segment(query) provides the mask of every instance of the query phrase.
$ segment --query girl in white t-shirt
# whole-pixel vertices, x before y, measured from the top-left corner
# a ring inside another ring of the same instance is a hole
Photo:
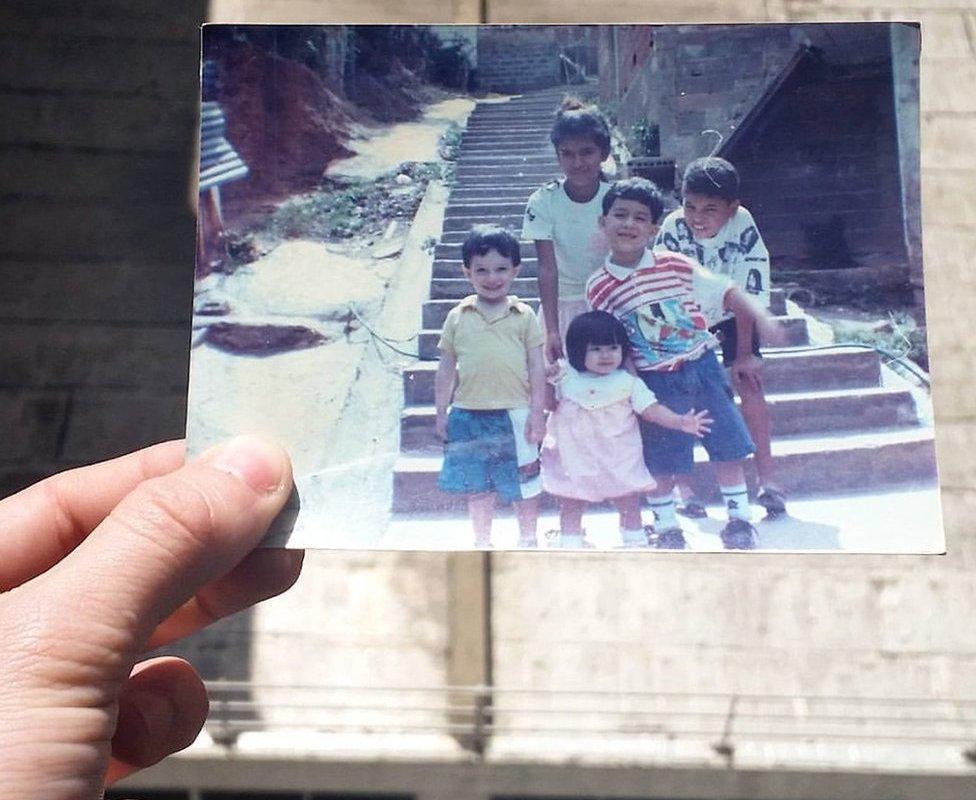
[[[709,431],[711,420],[704,411],[679,415],[658,402],[642,380],[621,368],[628,345],[628,335],[621,322],[606,311],[590,311],[576,317],[568,326],[566,341],[569,365],[561,360],[550,380],[555,386],[558,405],[549,417],[541,452],[542,481],[544,490],[560,499],[560,530],[552,545],[565,548],[587,547],[581,522],[587,503],[612,500],[620,513],[620,534],[625,547],[646,547],[649,542],[640,515],[640,498],[656,486],[645,464],[637,414],[650,422],[698,436]]]
[[[546,336],[545,355],[550,363],[563,355],[563,342],[567,327],[572,318],[586,310],[585,285],[590,274],[603,264],[607,251],[606,241],[596,222],[602,213],[602,199],[609,187],[601,167],[610,154],[610,131],[608,123],[596,107],[584,105],[579,99],[567,97],[555,117],[550,137],[564,177],[544,184],[529,197],[523,223],[522,238],[534,240],[538,261],[538,279],[541,308],[540,316]]]

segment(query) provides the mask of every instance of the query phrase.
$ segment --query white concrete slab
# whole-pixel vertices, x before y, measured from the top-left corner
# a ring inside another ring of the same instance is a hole
[[[763,519],[762,508],[753,507],[753,520],[759,532],[759,550],[789,552],[923,553],[944,553],[944,539],[940,499],[938,488],[896,490],[867,494],[837,495],[789,499],[790,516],[773,521]],[[473,544],[468,520],[444,515],[430,514],[394,517],[378,544],[382,548],[434,550],[469,549]],[[711,505],[708,519],[682,521],[690,552],[713,552],[723,550],[718,534],[725,523],[724,509]],[[605,510],[595,510],[586,514],[584,521],[588,539],[598,550],[612,550],[620,546],[617,513]],[[509,512],[501,510],[495,522],[493,545],[499,549],[516,549],[518,534],[516,522]],[[544,532],[558,528],[558,516],[551,512],[541,515],[539,526],[541,548],[551,544]],[[645,510],[645,520],[650,523],[650,513]]]

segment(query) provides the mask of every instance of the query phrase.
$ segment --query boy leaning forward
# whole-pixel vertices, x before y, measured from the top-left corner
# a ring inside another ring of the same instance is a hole
[[[752,549],[756,544],[742,462],[756,450],[734,400],[728,380],[714,353],[718,343],[706,322],[721,310],[732,312],[740,321],[765,325],[765,313],[726,277],[718,276],[682,255],[647,251],[664,208],[658,188],[645,179],[634,178],[614,183],[603,199],[603,216],[599,219],[612,250],[606,264],[590,277],[586,290],[590,307],[615,314],[623,323],[630,339],[634,368],[659,400],[677,414],[706,409],[714,420],[711,431],[701,439],[715,468],[729,520],[720,535],[726,549]],[[694,437],[652,424],[642,424],[646,463],[658,486],[651,498],[657,547],[680,549],[686,546],[672,495],[676,476],[690,474],[694,466]]]

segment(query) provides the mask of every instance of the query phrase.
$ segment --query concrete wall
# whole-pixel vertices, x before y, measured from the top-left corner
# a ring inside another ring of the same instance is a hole
[[[0,14],[0,75],[4,107],[0,127],[0,260],[3,282],[0,299],[0,496],[67,465],[101,459],[156,441],[181,435],[184,422],[188,330],[194,251],[194,223],[190,189],[198,93],[198,22],[204,14],[204,1],[79,4],[25,1],[6,3]]]
[[[480,29],[478,34],[477,55],[477,86],[484,91],[515,92],[558,85],[560,81],[560,64],[554,29],[532,29],[501,27],[496,29]]]
[[[761,32],[752,27],[715,26],[705,29],[686,26],[671,27],[625,26],[618,31],[616,39],[616,69],[613,86],[602,85],[601,89],[616,109],[619,126],[627,134],[632,126],[645,120],[660,125],[661,156],[675,160],[680,169],[692,159],[708,154],[716,144],[715,137],[701,137],[701,131],[714,128],[728,138],[768,86],[772,83],[799,45],[789,27],[764,28]]]
[[[949,555],[938,557],[595,558],[493,556],[494,677],[498,683],[568,689],[579,686],[857,692],[879,696],[973,697],[976,642],[971,623],[976,562],[976,418],[970,391],[976,364],[971,308],[976,286],[969,260],[976,247],[976,121],[974,15],[968,1],[875,6],[855,0],[694,5],[625,0],[575,10],[578,22],[753,20],[922,19],[922,160],[926,281]],[[72,462],[97,458],[180,432],[194,230],[186,198],[196,96],[196,24],[203,15],[198,3],[88,3],[16,1],[0,9],[4,106],[0,151],[4,235],[0,250],[5,292],[0,293],[0,386],[4,489]],[[370,645],[386,680],[403,651],[432,678],[442,671],[446,640],[447,567],[438,556],[343,557],[323,553],[311,558],[303,595],[273,601],[256,627],[269,658],[307,660],[314,671],[319,654],[350,653]],[[427,14],[447,22],[456,8],[361,2],[343,5],[279,1],[247,4],[246,22],[289,13],[293,20],[382,19]],[[539,0],[529,9],[514,0],[491,0],[490,18],[501,21],[564,21],[568,12],[561,0]],[[805,788],[807,798],[830,786],[835,797],[857,797],[815,775]],[[204,647],[220,670],[227,648],[218,635]],[[924,796],[901,778],[889,796]],[[660,786],[676,797],[691,785],[680,778]],[[726,796],[761,796],[747,785],[726,787]],[[612,791],[612,774],[602,773],[593,794]],[[307,618],[305,602],[323,607],[325,618]],[[295,781],[300,771],[288,762],[281,771]],[[236,619],[222,629],[253,630]],[[457,784],[465,786],[472,773],[462,769]],[[337,767],[348,782],[359,773]],[[640,796],[633,777],[627,795]]]

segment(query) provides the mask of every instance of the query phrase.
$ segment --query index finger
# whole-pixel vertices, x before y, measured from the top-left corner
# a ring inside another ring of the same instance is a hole
[[[290,463],[283,449],[256,437],[238,438],[167,475],[148,480],[138,485],[76,549],[43,577],[57,584],[55,591],[65,605],[74,609],[74,623],[93,629],[112,627],[138,652],[160,622],[196,594],[200,588],[231,571],[258,543],[273,518],[283,508],[292,484]]]
[[[160,444],[102,463],[70,470],[50,477],[0,502],[0,591],[6,591],[46,571],[72,551],[109,513],[124,497],[143,481],[172,472],[183,464],[185,456],[184,442],[180,440]]]

